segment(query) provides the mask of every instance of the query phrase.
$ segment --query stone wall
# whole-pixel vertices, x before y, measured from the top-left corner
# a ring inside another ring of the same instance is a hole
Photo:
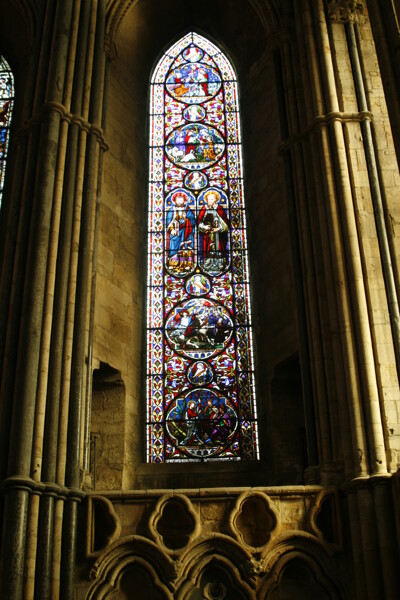
[[[123,475],[122,484],[125,489],[133,486],[135,472],[144,459],[145,380],[144,345],[146,321],[145,308],[147,221],[147,102],[151,72],[163,48],[179,35],[188,22],[182,15],[180,2],[166,8],[159,4],[160,15],[145,4],[133,7],[126,16],[116,39],[115,55],[109,66],[106,130],[109,149],[104,158],[104,177],[100,207],[98,260],[95,307],[94,358],[120,371],[126,392],[123,420],[124,426],[124,454],[120,458]],[[240,24],[242,19],[256,23],[255,15],[249,6],[236,2],[235,11],[229,13],[229,19],[220,18],[211,22],[194,12],[191,17],[195,25],[217,39],[232,58],[239,77],[245,169],[245,196],[247,211],[256,367],[260,424],[263,453],[267,451],[267,433],[271,382],[275,365],[297,352],[296,312],[283,165],[278,150],[280,140],[279,121],[272,58],[265,50],[262,39],[242,30]],[[154,34],[149,37],[149,26]]]

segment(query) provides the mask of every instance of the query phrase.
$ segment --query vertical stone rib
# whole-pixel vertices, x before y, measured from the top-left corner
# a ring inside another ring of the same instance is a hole
[[[45,53],[48,58],[51,41],[52,28],[48,24],[54,20],[54,6],[43,3],[41,13],[42,27],[39,31],[42,35],[40,41],[35,47],[29,68],[25,96],[23,100],[24,109],[21,122],[29,123],[26,129],[22,130],[14,143],[16,150],[15,163],[8,165],[13,168],[14,176],[9,197],[14,200],[6,204],[7,212],[7,223],[2,262],[0,289],[0,365],[1,372],[0,433],[0,472],[2,477],[6,476],[8,453],[9,433],[11,425],[12,401],[18,343],[29,230],[32,207],[32,192],[35,180],[39,139],[39,124],[32,119],[32,115],[39,110],[33,98],[39,95],[38,88],[45,85],[47,74],[48,62],[42,74],[37,71],[37,65],[41,55]],[[44,95],[44,88],[40,91]]]
[[[54,241],[58,246],[55,285],[55,296],[52,308],[53,321],[52,326],[48,386],[47,390],[46,421],[43,442],[43,461],[42,480],[54,482],[56,477],[57,453],[53,451],[58,445],[61,379],[63,360],[64,332],[71,244],[72,216],[75,197],[76,188],[78,136],[82,126],[73,117],[68,128],[65,167],[65,177],[60,178],[60,182],[63,186],[63,202],[61,227]],[[74,4],[66,83],[64,90],[65,109],[71,108],[74,116],[82,113],[83,96],[83,84],[88,47],[87,31],[90,11],[90,3],[77,0]],[[40,509],[39,537],[42,541],[38,549],[36,573],[36,593],[38,597],[45,599],[52,597],[52,572],[53,552],[59,555],[58,547],[60,543],[59,536],[54,536],[54,525],[56,500],[53,494],[45,494],[42,498]],[[83,136],[82,143],[86,143],[86,136]],[[80,34],[78,38],[78,23]]]
[[[360,515],[357,496],[357,492],[350,492],[347,497],[347,501],[349,513],[349,519],[351,524],[350,531],[353,559],[353,566],[355,577],[357,600],[365,600],[367,597],[367,582],[363,552],[364,552],[361,531]]]
[[[55,199],[59,202],[60,210],[57,215],[59,220],[52,229],[51,243],[53,262],[48,267],[54,274],[49,289],[55,298],[50,297],[44,311],[45,317],[49,312],[52,316],[52,325],[47,337],[50,357],[43,381],[39,380],[38,391],[38,406],[43,401],[41,397],[47,394],[46,415],[46,426],[44,430],[44,422],[37,425],[36,439],[38,445],[34,448],[32,469],[34,474],[38,469],[37,478],[41,476],[41,457],[44,448],[44,462],[43,481],[55,481],[55,468],[56,454],[54,450],[57,446],[59,399],[59,392],[61,372],[60,364],[62,359],[63,332],[65,316],[66,289],[70,248],[70,232],[68,228],[68,214],[71,194],[66,193],[72,189],[72,196],[75,179],[77,125],[64,120],[62,126],[65,137],[64,160],[58,167],[56,177]],[[81,61],[77,61],[76,70],[69,59],[68,64],[64,94],[65,110],[69,110],[71,102],[71,95],[75,72],[78,68]],[[75,0],[74,7],[69,53],[75,55],[77,45],[76,41],[79,19],[80,0]],[[81,54],[84,56],[84,47]]]
[[[366,598],[373,600],[382,596],[383,582],[382,576],[383,574],[381,566],[379,563],[378,538],[376,527],[376,517],[374,504],[372,495],[374,490],[370,489],[360,488],[356,493],[358,504],[358,510],[360,517],[360,527],[362,546],[362,555],[365,566],[365,573],[367,593]]]
[[[400,563],[400,557],[395,532],[393,529],[393,520],[394,508],[390,492],[390,488],[387,484],[387,481],[383,481],[374,486],[373,491],[376,520],[376,527],[378,538],[378,544],[381,561],[383,580],[384,596],[388,598],[396,598],[400,597],[400,581],[398,575],[398,566]]]
[[[398,374],[400,373],[400,314],[394,272],[392,265],[392,258],[389,243],[379,175],[377,165],[375,149],[372,132],[372,126],[370,120],[365,120],[361,124],[368,173],[377,234],[379,245],[383,275],[388,304],[391,327]],[[356,94],[360,111],[367,111],[368,107],[363,77],[361,67],[361,59],[356,37],[355,25],[349,21],[345,26],[353,72]]]
[[[67,450],[67,457],[65,475],[65,484],[72,489],[79,487],[80,479],[82,405],[82,388],[85,372],[86,328],[90,283],[89,279],[93,233],[93,213],[98,175],[100,146],[97,131],[91,128],[88,135],[85,163],[86,165],[83,192],[75,305],[74,326],[71,366],[71,380],[68,415]],[[89,121],[98,129],[101,125],[105,61],[104,45],[105,13],[105,0],[93,0],[89,47],[92,48],[92,53],[88,53],[87,69],[92,78],[85,80],[88,84],[85,88],[87,92],[82,111],[89,110]],[[77,506],[78,498],[71,495],[65,504],[63,529],[61,575],[61,598],[68,599],[73,595],[76,544]]]
[[[354,468],[354,451],[350,449],[351,439],[347,414],[345,385],[338,310],[335,298],[336,294],[336,286],[329,230],[329,219],[323,199],[326,194],[332,193],[327,181],[327,168],[323,161],[330,158],[325,154],[321,146],[324,134],[323,129],[325,125],[316,125],[309,134],[312,157],[311,165],[307,157],[307,151],[305,161],[311,171],[309,178],[313,180],[316,187],[315,216],[315,224],[316,236],[320,235],[326,291],[326,298],[328,313],[324,330],[332,340],[334,363],[334,375],[335,381],[327,388],[331,390],[330,402],[338,402],[341,419],[341,427],[346,473],[352,473]],[[312,25],[308,16],[304,27],[309,33],[305,40],[305,52],[307,56],[303,63],[310,65],[307,71],[308,76],[304,83],[305,95],[314,97],[314,103],[308,98],[307,104],[309,108],[306,114],[306,119],[303,127],[307,128],[314,120],[316,115],[325,113],[323,98],[322,87]],[[318,297],[322,314],[324,299],[319,290]],[[324,354],[328,352],[329,343],[323,336]],[[318,256],[320,249],[316,245],[314,250]],[[303,39],[299,30],[299,40]],[[340,460],[341,456],[336,456],[335,460]],[[316,164],[316,168],[311,167]]]
[[[307,193],[300,208],[304,215],[305,236],[310,231],[312,243],[310,262],[316,261],[315,304],[314,330],[312,338],[315,345],[316,363],[321,362],[318,372],[319,383],[316,399],[322,413],[326,415],[321,437],[325,435],[329,426],[328,440],[324,441],[325,446],[331,441],[332,445],[336,443],[336,448],[332,447],[332,458],[336,463],[344,459],[345,475],[352,476],[354,462],[346,400],[346,389],[340,338],[334,278],[329,240],[327,217],[323,200],[325,193],[324,189],[326,173],[321,161],[321,154],[318,140],[319,134],[319,126],[313,127],[309,133],[305,133],[315,118],[315,101],[320,110],[324,110],[318,75],[318,66],[312,41],[303,38],[302,16],[298,14],[296,19],[301,69],[300,72],[303,78],[304,108],[301,112],[301,144]],[[338,406],[339,423],[335,425],[335,405]],[[341,426],[341,436],[336,434],[335,428]],[[326,463],[321,466],[323,470],[330,467]],[[323,406],[326,401],[329,406]]]

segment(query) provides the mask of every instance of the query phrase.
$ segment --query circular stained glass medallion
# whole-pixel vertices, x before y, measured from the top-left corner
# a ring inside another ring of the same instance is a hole
[[[203,172],[194,171],[185,176],[184,183],[185,187],[191,190],[199,190],[204,188],[207,186],[208,182],[207,176]]]
[[[238,420],[237,414],[233,404],[229,399],[221,394],[205,388],[197,388],[178,396],[171,404],[166,415],[166,429],[175,451],[194,457],[201,458],[215,456],[232,444],[237,436]]]
[[[185,286],[186,290],[190,295],[200,297],[198,296],[203,296],[209,292],[211,288],[211,284],[209,279],[204,274],[200,273],[196,273],[187,280]]]
[[[189,106],[183,110],[182,114],[185,120],[193,122],[197,122],[201,121],[205,118],[206,114],[205,110],[202,106],[194,104]]]
[[[212,381],[214,376],[212,368],[209,364],[203,361],[197,361],[189,367],[187,373],[187,377],[190,383],[197,386],[203,386],[208,384]]]
[[[225,149],[225,144],[222,136],[215,128],[200,123],[198,124],[189,124],[179,127],[172,132],[167,139],[165,150],[167,155],[171,162],[178,166],[188,170],[199,170],[208,167],[220,159]]]
[[[171,71],[166,80],[166,88],[173,98],[181,102],[189,104],[195,104],[202,103],[211,99],[217,94],[221,87],[221,79],[217,71],[213,68],[207,65],[187,62],[181,65]]]
[[[203,57],[204,54],[202,50],[196,46],[190,46],[190,47],[183,51],[182,54],[183,58],[187,61],[191,62],[192,63],[200,61]]]
[[[165,333],[168,344],[177,354],[193,359],[204,359],[222,352],[227,346],[232,336],[233,328],[232,318],[226,308],[212,300],[203,298],[192,298],[174,307],[168,316],[165,327]]]

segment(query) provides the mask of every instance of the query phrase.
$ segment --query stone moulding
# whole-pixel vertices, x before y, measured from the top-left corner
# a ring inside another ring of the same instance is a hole
[[[104,133],[103,129],[99,126],[86,120],[80,115],[69,112],[63,104],[55,101],[49,101],[42,105],[37,115],[29,119],[18,132],[17,139],[21,139],[29,133],[33,127],[42,122],[47,113],[57,113],[60,115],[60,119],[72,125],[77,125],[80,130],[84,131],[87,135],[91,134],[95,135],[103,151],[108,151],[109,147],[105,139]]]
[[[318,133],[323,128],[332,126],[335,122],[344,123],[361,123],[365,121],[373,121],[374,117],[373,113],[369,111],[350,112],[334,111],[326,114],[322,114],[315,116],[313,120],[301,131],[292,134],[281,142],[278,147],[278,152],[283,153],[296,144],[308,139],[312,133]]]
[[[173,587],[171,583],[176,577],[176,569],[173,561],[160,550],[155,543],[140,536],[129,536],[112,544],[94,564],[90,571],[90,578],[93,583],[86,596],[87,600],[98,600],[109,597],[117,592],[123,576],[127,570],[134,565],[140,566],[150,575],[155,587],[161,591],[167,598],[173,600]]]
[[[252,553],[260,553],[269,541],[272,533],[275,531],[279,523],[277,514],[268,496],[262,492],[253,490],[249,490],[240,495],[232,512],[229,519],[230,528],[237,541]]]
[[[171,492],[160,497],[152,514],[149,519],[148,527],[151,535],[167,554],[175,554],[181,551],[192,543],[195,538],[200,534],[201,528],[199,517],[194,509],[192,504],[188,497],[182,494]],[[169,526],[170,523],[180,523],[181,528],[177,529]]]

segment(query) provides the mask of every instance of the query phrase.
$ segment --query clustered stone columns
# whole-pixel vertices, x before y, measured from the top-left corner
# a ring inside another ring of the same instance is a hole
[[[297,43],[284,37],[279,46],[280,75],[285,96],[285,125],[281,150],[293,166],[288,185],[294,190],[298,225],[316,416],[318,448],[322,483],[342,483],[348,506],[358,598],[397,597],[400,585],[395,579],[398,548],[390,524],[395,519],[390,476],[390,451],[384,416],[383,380],[377,338],[383,339],[395,365],[399,358],[398,301],[382,204],[380,181],[376,168],[372,113],[367,103],[360,63],[360,49],[357,39],[357,17],[367,18],[363,2],[308,0],[294,3]],[[335,58],[341,51],[351,68],[353,93],[357,98],[358,110],[347,110],[338,82],[337,63]],[[372,274],[367,259],[367,242],[360,230],[361,215],[365,215],[365,204],[369,205],[370,227],[375,228],[380,250],[379,267]],[[391,321],[384,330],[376,318],[371,293],[374,277],[384,289]],[[356,171],[360,166],[367,174],[369,183],[361,192],[358,188]],[[354,143],[359,163],[354,165],[352,153]]]
[[[400,17],[400,4],[398,0],[390,2],[383,2],[379,0],[366,0],[366,2],[377,48],[379,50],[380,66],[383,81],[388,91],[387,98],[390,110],[390,118],[394,136],[394,142],[398,157],[400,157],[400,64],[399,55],[400,33],[399,27]]]
[[[104,35],[106,15],[105,0],[48,0],[40,3],[39,32],[29,68],[29,78],[24,105],[24,129],[19,132],[6,240],[1,276],[1,307],[5,316],[0,325],[3,382],[1,390],[1,476],[5,493],[1,585],[1,598],[73,598],[77,511],[82,494],[80,483],[85,368],[91,276],[100,157],[105,147],[102,128],[105,69]]]

